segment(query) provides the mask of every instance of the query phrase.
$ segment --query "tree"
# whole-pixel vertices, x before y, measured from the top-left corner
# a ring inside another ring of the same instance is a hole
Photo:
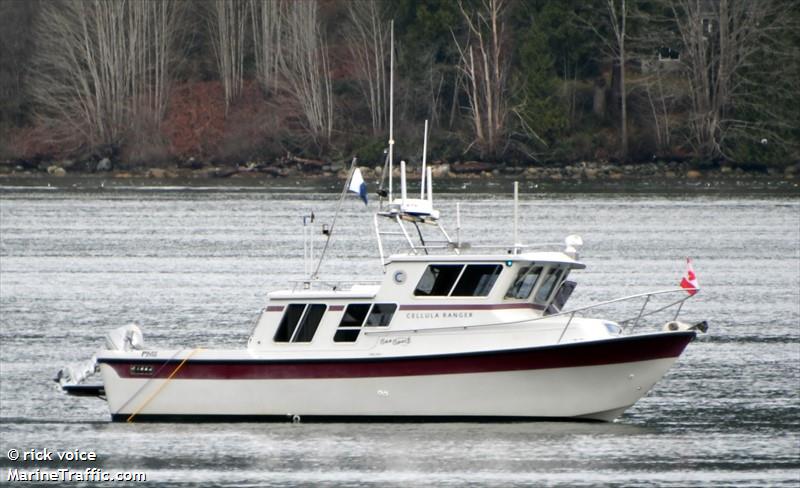
[[[345,37],[354,62],[354,66],[358,83],[370,112],[373,136],[384,130],[388,112],[387,107],[388,103],[387,70],[386,62],[388,50],[388,33],[386,16],[382,8],[382,4],[373,0],[356,0],[346,3],[350,26],[345,31]]]
[[[672,22],[681,44],[680,57],[690,89],[690,142],[699,156],[706,158],[727,157],[735,160],[733,150],[744,141],[766,140],[787,150],[792,142],[786,135],[797,128],[797,114],[785,109],[796,103],[796,85],[798,70],[798,47],[790,38],[797,30],[797,13],[793,14],[792,2],[780,0],[766,0],[755,2],[744,0],[720,0],[716,2],[701,2],[697,0],[674,0],[667,4]]]
[[[39,5],[35,0],[30,2],[0,2],[0,129],[17,124],[26,117],[25,69],[20,69],[32,53],[33,41],[30,31]]]
[[[332,82],[326,42],[318,16],[318,5],[316,0],[296,0],[288,4],[285,19],[286,34],[283,53],[281,57],[281,73],[286,83],[287,91],[297,104],[302,115],[302,124],[306,133],[311,136],[313,142],[320,150],[329,143],[333,128],[333,103]]]
[[[281,9],[281,0],[250,0],[250,17],[252,21],[253,45],[256,73],[256,77],[265,93],[269,93],[274,90],[279,76],[282,34]]]
[[[168,88],[174,59],[173,53],[182,7],[181,3],[112,1],[56,1],[43,3],[36,30],[37,44],[30,86],[39,120],[52,129],[53,138],[91,146],[103,144],[119,145],[134,125],[143,122],[158,126],[163,115],[169,92]]]
[[[400,99],[400,120],[412,124],[415,134],[418,129],[417,122],[429,118],[434,139],[444,132],[434,129],[444,127],[453,130],[457,119],[463,73],[456,68],[459,58],[451,36],[451,30],[460,23],[461,13],[457,3],[450,0],[393,0],[391,4],[395,27],[396,70],[395,86],[395,100]]]
[[[505,16],[508,5],[507,0],[482,0],[479,6],[473,11],[468,11],[461,0],[459,0],[459,7],[468,31],[467,39],[461,42],[453,35],[460,58],[460,67],[467,81],[465,88],[468,96],[470,116],[474,131],[474,139],[468,148],[477,144],[483,152],[491,157],[499,156],[504,152],[507,139],[506,128],[508,111],[507,88],[509,61],[509,48],[505,38]]]
[[[208,20],[209,32],[218,69],[224,92],[226,111],[229,107],[230,103],[241,94],[243,88],[245,45],[245,36],[248,10],[246,0],[214,0],[210,5],[210,10]]]
[[[603,0],[601,5],[589,10],[590,15],[580,16],[580,21],[597,36],[613,59],[619,74],[620,126],[620,156],[623,160],[627,158],[628,147],[626,67],[627,56],[626,49],[627,32],[628,28],[627,23],[629,10],[629,6],[626,0]],[[602,19],[600,23],[595,22],[597,18]]]
[[[517,101],[513,111],[518,117],[524,134],[540,147],[548,147],[554,142],[561,131],[566,128],[567,122],[564,106],[557,98],[559,80],[555,73],[554,64],[545,34],[535,19],[530,19],[527,28],[521,33],[519,41],[519,58],[515,68],[514,91]],[[528,156],[534,157],[534,151],[527,149]]]

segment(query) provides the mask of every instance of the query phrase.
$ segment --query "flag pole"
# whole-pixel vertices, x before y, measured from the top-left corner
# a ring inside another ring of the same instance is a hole
[[[319,260],[313,273],[309,278],[312,280],[318,279],[318,274],[326,252],[332,237],[336,220],[347,192],[354,173],[357,160],[357,157],[353,157],[347,179],[344,186],[334,215],[329,229],[328,229],[326,234],[327,238],[320,254]]]

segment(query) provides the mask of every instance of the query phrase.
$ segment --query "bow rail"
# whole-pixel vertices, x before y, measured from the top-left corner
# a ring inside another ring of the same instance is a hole
[[[640,319],[668,309],[677,306],[673,320],[677,320],[684,302],[694,296],[689,294],[669,304],[650,311],[645,310],[652,296],[681,292],[686,293],[695,289],[676,288],[636,294],[601,302],[582,307],[524,320],[457,326],[439,327],[420,329],[412,329],[377,331],[363,331],[367,335],[392,335],[425,333],[475,329],[524,324],[526,325],[540,321],[560,316],[570,316],[562,331],[557,342],[560,343],[574,318],[577,313],[608,305],[637,299],[644,298],[643,304],[636,316],[616,322],[621,325],[633,321],[633,325],[628,329],[627,325],[622,328],[629,332],[637,325]]]

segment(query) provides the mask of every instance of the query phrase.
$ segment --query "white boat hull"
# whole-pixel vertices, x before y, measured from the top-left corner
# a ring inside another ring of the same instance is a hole
[[[318,364],[305,373],[301,373],[301,363],[270,365],[252,360],[226,364],[224,359],[179,368],[180,362],[170,365],[162,374],[163,378],[126,378],[117,373],[135,363],[118,359],[110,364],[100,361],[109,406],[115,421],[184,421],[319,420],[337,421],[356,420],[466,420],[552,418],[578,418],[611,421],[638,400],[665,374],[694,333],[651,334],[650,344],[658,336],[669,342],[660,353],[644,347],[653,358],[628,361],[606,356],[610,346],[638,347],[627,338],[583,344],[466,355],[435,358],[399,358],[375,359],[355,364]],[[564,367],[549,367],[555,361],[568,364],[594,363]],[[396,374],[384,375],[381,371],[388,371],[388,363]],[[361,371],[362,377],[353,377],[354,371]],[[448,368],[465,372],[444,372]],[[258,378],[267,375],[284,377]]]

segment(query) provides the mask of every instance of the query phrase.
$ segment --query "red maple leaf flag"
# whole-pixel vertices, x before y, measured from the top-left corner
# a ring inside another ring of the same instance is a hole
[[[692,266],[692,262],[691,258],[687,258],[687,270],[680,283],[680,286],[687,291],[690,295],[694,295],[699,290],[699,286],[697,278]]]

